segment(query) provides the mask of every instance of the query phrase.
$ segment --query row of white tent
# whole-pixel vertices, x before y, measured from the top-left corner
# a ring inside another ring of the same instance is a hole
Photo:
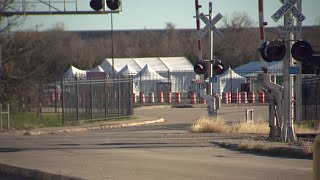
[[[120,70],[120,71],[116,73],[116,76],[132,76],[134,77],[134,81],[147,80],[151,80],[149,79],[160,81],[166,81],[169,79],[164,77],[163,77],[156,72],[150,65],[146,64],[145,66],[139,73],[134,70],[133,68],[128,65],[127,65]],[[88,70],[82,70],[72,66],[64,73],[63,77],[86,76],[88,72],[105,72],[99,65],[98,66],[92,69]]]
[[[112,67],[114,67],[115,75],[118,76],[133,76],[134,86],[134,91],[138,93],[143,90],[145,93],[152,92],[157,92],[157,84],[162,83],[171,82],[171,92],[188,92],[193,80],[197,79],[196,75],[193,70],[193,65],[189,61],[189,60],[183,57],[171,57],[167,58],[118,58],[114,59],[114,66],[112,66],[112,61],[109,59],[104,60],[101,64],[94,68],[89,70],[82,70],[72,66],[64,73],[63,77],[74,76],[86,76],[87,72],[104,72],[107,74],[112,74]],[[233,92],[240,91],[241,84],[245,82],[246,78],[237,74],[230,67],[221,75],[217,76],[216,80],[213,84],[213,91],[221,95],[224,92]]]

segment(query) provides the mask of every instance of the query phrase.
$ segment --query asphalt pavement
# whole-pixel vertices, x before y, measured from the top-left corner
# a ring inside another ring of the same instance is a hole
[[[196,134],[190,133],[190,127],[196,119],[207,114],[205,107],[195,108],[171,108],[162,106],[156,108],[152,107],[136,108],[135,113],[136,119],[124,122],[121,121],[78,126],[41,129],[37,129],[27,133],[9,133],[0,135],[0,172],[18,176],[22,178],[41,179],[238,179],[311,179],[312,169],[312,160],[303,159],[281,158],[246,154],[221,148],[213,144],[214,140],[230,138],[220,134]],[[218,113],[227,121],[244,121],[245,110],[249,108],[253,109],[257,120],[265,119],[267,106],[231,106],[222,108]]]

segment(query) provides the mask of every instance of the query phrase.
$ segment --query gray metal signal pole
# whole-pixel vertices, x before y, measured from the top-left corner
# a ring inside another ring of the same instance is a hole
[[[284,70],[283,74],[284,82],[284,101],[283,105],[284,117],[284,125],[282,129],[281,135],[281,139],[284,141],[294,141],[297,139],[296,138],[293,125],[294,113],[292,97],[293,97],[293,76],[289,74],[289,69],[293,64],[291,53],[291,48],[293,44],[293,32],[292,34],[291,32],[286,35],[285,39],[286,49],[286,54],[283,61],[284,61]],[[293,25],[292,14],[289,10],[284,16],[284,26],[291,26]]]
[[[295,87],[296,93],[295,91],[296,101],[296,106],[295,110],[296,114],[296,120],[297,122],[301,122],[302,120],[302,74],[302,63],[298,61],[296,61],[296,66],[298,66],[300,71],[300,73],[296,75]],[[298,0],[297,3],[297,8],[301,13],[302,11],[302,0]],[[295,34],[295,40],[302,39],[302,32],[300,32]],[[297,26],[301,28],[302,30],[302,22],[297,19],[296,22],[297,22]]]
[[[210,56],[209,69],[208,67],[209,71],[209,77],[213,77],[212,67],[213,65],[213,32],[211,31],[209,31],[209,40]],[[209,2],[209,19],[211,22],[212,18],[212,2]],[[209,82],[209,92],[208,94],[212,96],[213,94],[213,82]]]

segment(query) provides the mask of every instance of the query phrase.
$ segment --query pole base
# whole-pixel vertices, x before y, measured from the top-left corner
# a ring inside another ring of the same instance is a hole
[[[281,127],[274,126],[270,126],[270,129],[269,138],[273,140],[279,140],[281,135]]]
[[[281,133],[281,140],[286,142],[290,142],[295,141],[297,140],[294,130],[293,126],[284,126]]]

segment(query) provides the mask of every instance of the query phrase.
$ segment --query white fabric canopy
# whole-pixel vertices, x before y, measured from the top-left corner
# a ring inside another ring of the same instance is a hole
[[[125,76],[136,75],[137,73],[138,72],[134,70],[131,66],[127,64],[127,65],[122,68],[117,74],[118,76],[122,76],[120,75]]]
[[[85,76],[87,71],[85,70],[81,70],[73,66],[71,66],[63,75],[63,77],[78,76]]]
[[[223,74],[217,76],[217,82],[213,83],[213,90],[220,95],[222,95],[222,92],[234,92],[241,91],[241,84],[246,82],[246,78],[241,76],[236,73],[229,67]]]

